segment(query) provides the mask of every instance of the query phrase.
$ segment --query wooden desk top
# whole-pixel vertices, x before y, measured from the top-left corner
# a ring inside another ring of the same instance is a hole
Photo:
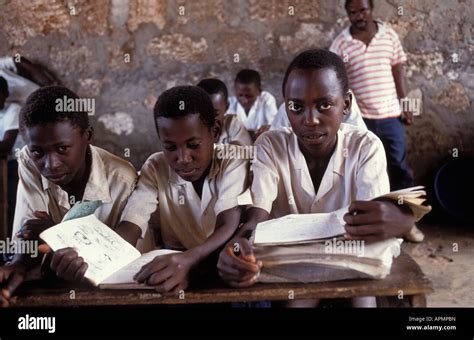
[[[35,307],[54,306],[58,307],[73,306],[126,305],[137,305],[226,303],[231,302],[269,300],[287,300],[292,290],[293,299],[336,298],[346,298],[358,296],[397,296],[401,290],[405,296],[424,294],[432,291],[430,283],[414,260],[408,254],[403,253],[394,260],[391,273],[385,280],[372,280],[364,279],[304,284],[300,283],[270,284],[257,284],[247,289],[234,289],[218,284],[211,288],[201,289],[192,289],[185,292],[184,297],[166,297],[152,290],[109,290],[74,288],[75,299],[71,299],[71,288],[29,288],[18,292],[18,296],[12,297],[11,306],[15,307]]]

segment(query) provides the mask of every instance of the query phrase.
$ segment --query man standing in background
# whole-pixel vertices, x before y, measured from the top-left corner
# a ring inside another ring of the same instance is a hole
[[[403,66],[407,59],[402,47],[398,36],[394,30],[381,22],[373,20],[373,0],[346,0],[345,6],[351,25],[345,29],[339,34],[331,45],[330,50],[339,55],[345,63],[349,80],[349,85],[356,97],[367,128],[377,135],[382,141],[386,152],[391,191],[414,186],[412,173],[406,161],[406,148],[404,128],[401,121],[408,125],[413,124],[413,113],[407,110],[402,113],[400,102],[406,101],[406,90]],[[415,225],[406,237],[409,241],[420,242],[424,239],[424,235]]]

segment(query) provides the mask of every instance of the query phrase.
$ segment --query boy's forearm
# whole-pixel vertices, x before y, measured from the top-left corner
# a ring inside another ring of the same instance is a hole
[[[115,231],[125,240],[134,246],[136,246],[137,242],[141,235],[141,230],[139,226],[131,222],[126,221],[122,221],[117,227]]]
[[[255,229],[258,223],[266,221],[269,217],[269,213],[263,209],[259,208],[250,208],[247,220],[236,234],[237,237],[241,237],[249,239],[251,235]]]

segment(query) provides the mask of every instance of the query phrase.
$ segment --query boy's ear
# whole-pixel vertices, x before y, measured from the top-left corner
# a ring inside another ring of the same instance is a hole
[[[211,128],[211,132],[213,139],[214,143],[217,143],[221,134],[222,128],[222,123],[220,120],[216,119],[215,120],[214,124]]]
[[[84,134],[86,138],[88,143],[91,143],[92,141],[93,136],[94,132],[94,131],[93,127],[89,125],[89,127],[85,130]]]
[[[344,115],[349,115],[351,110],[352,103],[353,97],[353,95],[351,91],[349,91],[345,94],[344,99]]]

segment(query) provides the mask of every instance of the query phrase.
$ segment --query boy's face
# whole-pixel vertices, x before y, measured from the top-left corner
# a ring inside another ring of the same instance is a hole
[[[343,117],[344,111],[350,109],[351,98],[348,96],[344,98],[340,83],[334,70],[329,68],[324,69],[294,69],[289,75],[285,89],[285,104],[289,120],[292,127],[299,140],[299,144],[313,155],[323,157],[328,155],[332,152],[336,139],[336,135]]]
[[[373,22],[372,13],[372,9],[370,6],[369,0],[353,0],[346,9],[351,24],[359,30],[364,31],[368,29],[368,23]]]
[[[256,83],[244,84],[239,82],[235,82],[235,91],[238,102],[240,103],[246,112],[248,112],[256,100],[259,95],[260,95],[261,91],[260,87]]]
[[[76,182],[82,180],[80,177],[84,175],[86,166],[86,153],[92,138],[92,129],[90,128],[83,133],[79,127],[76,127],[67,121],[51,123],[26,128],[25,135],[25,139],[31,154],[31,157],[35,165],[42,175],[55,184],[65,188],[72,182]]]
[[[213,156],[214,140],[219,130],[214,127],[210,129],[202,122],[199,114],[189,114],[179,118],[174,118],[158,117],[157,120],[159,139],[163,147],[163,151],[169,165],[178,175],[186,181],[193,182],[198,180],[204,175],[211,164]]]
[[[222,123],[224,118],[224,114],[225,114],[228,108],[228,104],[227,100],[222,93],[216,93],[211,95],[210,95],[214,110],[216,114],[216,118]]]

